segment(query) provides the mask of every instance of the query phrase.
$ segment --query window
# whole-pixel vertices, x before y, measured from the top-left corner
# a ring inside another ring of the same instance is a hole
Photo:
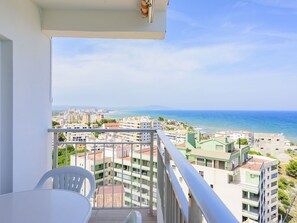
[[[212,162],[214,161],[210,160],[207,159],[206,162],[206,166],[208,167],[212,167]]]
[[[205,166],[204,165],[204,159],[200,158],[197,158],[197,165]]]
[[[277,193],[278,191],[278,189],[274,189],[273,191],[272,189],[271,195],[273,195]]]
[[[277,177],[277,173],[275,173],[271,175],[272,180],[273,179]]]

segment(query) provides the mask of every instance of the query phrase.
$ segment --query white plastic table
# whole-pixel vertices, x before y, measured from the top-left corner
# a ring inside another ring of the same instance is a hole
[[[5,194],[0,196],[0,222],[7,223],[71,223],[84,223],[88,221],[91,214],[91,204],[87,198],[75,192],[63,190],[34,190],[28,191]]]

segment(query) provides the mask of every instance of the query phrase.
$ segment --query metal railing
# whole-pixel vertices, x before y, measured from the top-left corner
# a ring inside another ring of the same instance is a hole
[[[140,208],[144,207],[149,208],[150,215],[158,212],[158,222],[175,223],[182,223],[202,222],[204,218],[208,222],[218,223],[219,222],[238,222],[229,210],[194,168],[178,150],[165,135],[162,131],[153,129],[49,129],[53,134],[53,168],[58,167],[59,152],[58,147],[64,145],[74,145],[76,153],[72,154],[70,159],[71,165],[79,165],[88,169],[98,176],[98,171],[103,172],[101,180],[93,200],[93,207],[98,207],[96,200],[103,198],[103,204],[100,208],[108,207],[105,203],[105,197],[110,196],[105,191],[107,186],[111,186],[111,208],[121,208],[125,207],[136,208]],[[71,132],[85,132],[114,133],[147,133],[150,137],[148,142],[72,142],[74,141],[60,142],[57,136],[62,133],[69,133]],[[120,206],[115,204],[116,196],[115,192],[118,185],[123,185],[124,189]],[[87,151],[86,145],[93,145],[92,151]],[[79,150],[77,145],[85,145],[83,149]],[[66,166],[69,158],[66,150]],[[104,164],[97,170],[96,165]],[[105,173],[107,172],[108,180],[105,181]],[[130,148],[127,154],[127,145]],[[97,153],[103,155],[98,157]],[[109,162],[110,166],[105,165]],[[108,149],[109,157],[107,154]]]

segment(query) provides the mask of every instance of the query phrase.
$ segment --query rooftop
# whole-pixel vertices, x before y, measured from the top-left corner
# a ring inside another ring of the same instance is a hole
[[[97,193],[99,194],[103,194],[103,190],[104,192],[104,194],[120,193],[122,193],[124,192],[124,188],[123,185],[104,185],[106,186],[101,186],[97,188]]]
[[[247,162],[241,166],[243,167],[241,168],[248,169],[255,171],[260,171],[262,166],[262,163],[248,162]]]
[[[105,123],[104,126],[106,128],[119,128],[120,126],[120,124],[118,123]]]

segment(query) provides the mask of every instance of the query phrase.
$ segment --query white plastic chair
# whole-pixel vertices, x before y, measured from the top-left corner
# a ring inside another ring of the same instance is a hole
[[[86,197],[89,199],[94,194],[95,190],[95,179],[91,172],[87,170],[80,167],[74,166],[63,166],[65,167],[56,168],[45,173],[41,179],[40,179],[35,188],[36,189],[42,189],[44,185],[45,182],[50,178],[52,178],[53,182],[53,189],[62,189],[74,191],[80,193],[83,183],[85,179],[89,179],[88,180],[90,184],[90,190]]]
[[[142,217],[140,212],[138,211],[131,211],[123,223],[142,223]]]

